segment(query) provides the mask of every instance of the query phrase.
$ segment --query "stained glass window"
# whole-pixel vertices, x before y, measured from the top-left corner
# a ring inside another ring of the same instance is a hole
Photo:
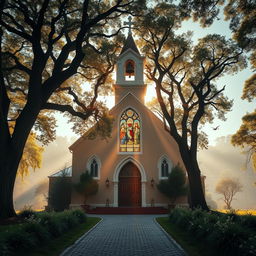
[[[96,160],[94,158],[90,166],[90,169],[92,177],[98,177],[98,164]]]
[[[169,167],[167,162],[165,158],[162,162],[161,167],[161,176],[164,177],[168,177],[169,171]]]
[[[120,152],[140,152],[140,147],[141,129],[141,125],[139,115],[132,109],[130,108],[123,112],[123,113],[120,120],[120,129],[119,133],[120,137]]]

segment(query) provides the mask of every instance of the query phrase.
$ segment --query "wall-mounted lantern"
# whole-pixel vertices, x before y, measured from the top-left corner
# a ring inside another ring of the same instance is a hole
[[[107,178],[105,182],[107,188],[108,186],[109,188],[110,183],[109,179]]]
[[[155,182],[153,178],[151,180],[151,186],[154,187]]]

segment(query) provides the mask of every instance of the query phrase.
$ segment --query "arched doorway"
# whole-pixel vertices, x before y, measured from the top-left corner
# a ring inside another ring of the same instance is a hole
[[[134,163],[130,162],[127,162],[122,168],[119,174],[118,193],[118,205],[122,207],[136,207],[141,206],[141,176],[140,172],[138,168]]]

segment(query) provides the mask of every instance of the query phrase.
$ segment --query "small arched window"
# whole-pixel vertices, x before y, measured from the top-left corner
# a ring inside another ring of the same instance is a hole
[[[98,177],[98,164],[96,160],[94,158],[92,162],[91,161],[90,170],[90,174],[93,175],[91,176],[95,178]]]
[[[161,177],[168,177],[169,173],[169,166],[167,161],[165,160],[167,159],[164,159],[161,164]]]
[[[123,112],[120,119],[119,136],[119,148],[120,152],[140,152],[141,148],[141,124],[139,115],[133,110],[133,109],[129,108]]]
[[[134,81],[135,79],[135,62],[132,60],[130,59],[126,61],[125,64],[125,80],[128,81]]]

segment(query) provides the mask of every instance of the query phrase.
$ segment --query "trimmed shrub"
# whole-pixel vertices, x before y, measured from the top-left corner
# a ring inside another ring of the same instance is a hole
[[[216,248],[215,247],[224,255],[243,255],[242,253],[242,249],[240,245],[248,238],[248,234],[244,228],[228,219],[227,220],[226,222],[217,222],[214,229],[212,231],[208,237],[208,241],[211,246],[211,247]]]
[[[35,222],[31,222],[24,225],[24,230],[28,233],[33,235],[33,236],[36,240],[37,244],[39,244],[48,240],[52,237],[51,236],[46,227],[39,223]]]
[[[170,213],[169,220],[181,228],[188,231],[191,235],[192,239],[199,241],[204,241],[205,245],[213,249],[216,254],[226,256],[243,256],[256,255],[256,235],[255,226],[256,217],[248,215],[249,216],[239,216],[233,213],[227,214],[221,214],[214,212],[207,212],[200,209],[191,210],[183,209],[175,209]]]
[[[246,227],[251,229],[256,230],[256,216],[250,215],[244,215],[246,216],[241,216],[241,225],[245,226]]]
[[[78,209],[76,210],[74,210],[70,213],[73,214],[79,221],[79,223],[82,223],[87,221],[87,217],[86,215],[82,210]]]
[[[32,234],[30,234],[21,229],[19,230],[13,231],[7,234],[5,238],[5,242],[7,247],[12,255],[18,252],[24,252],[29,251],[36,246],[36,241]]]
[[[31,251],[34,247],[39,245],[43,242],[49,241],[51,237],[57,237],[63,234],[63,233],[76,226],[81,222],[86,222],[86,216],[83,212],[79,210],[74,211],[66,211],[59,213],[45,213],[47,212],[41,213],[26,214],[22,216],[24,216],[25,223],[15,225],[4,231],[0,232],[0,256],[11,255],[17,255],[17,251],[21,255],[25,255],[26,253]]]
[[[49,219],[48,224],[48,229],[52,236],[57,237],[61,235],[62,233],[68,229],[67,226],[68,225],[59,218],[53,217]]]
[[[188,226],[190,222],[191,218],[190,210],[175,208],[176,209],[172,210],[169,218],[171,219],[169,220],[175,223],[182,228],[187,230]]]
[[[77,225],[78,225],[79,222],[77,217],[74,215],[69,211],[64,211],[61,215],[60,213],[60,217],[59,215],[61,222],[62,220],[65,224],[66,223],[68,229],[73,227]]]

